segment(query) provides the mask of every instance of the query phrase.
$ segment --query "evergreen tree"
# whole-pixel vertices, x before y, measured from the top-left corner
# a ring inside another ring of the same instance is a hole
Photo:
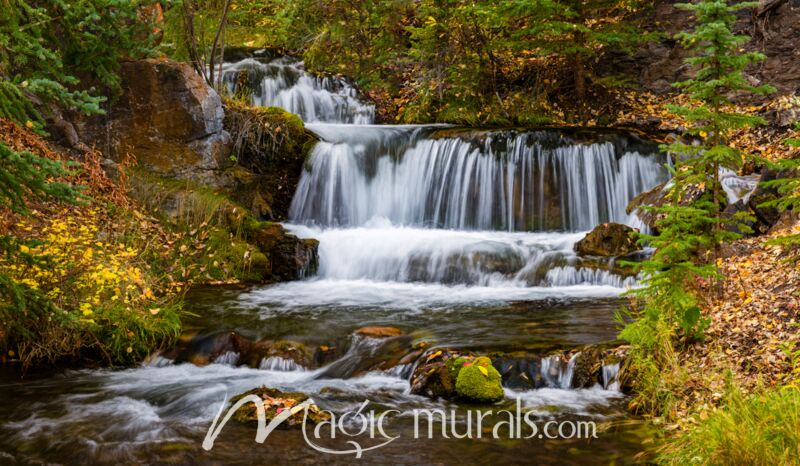
[[[100,94],[105,86],[114,89],[118,86],[117,66],[121,58],[149,53],[152,42],[149,25],[144,23],[138,16],[140,6],[153,2],[110,0],[2,0],[0,4],[0,116],[11,119],[21,124],[42,128],[43,119],[29,102],[32,95],[45,103],[52,103],[63,109],[75,110],[87,114],[102,113],[100,105],[105,98]],[[77,74],[90,77],[81,90],[77,88],[78,81]]]
[[[688,96],[694,104],[687,106],[671,106],[670,110],[686,119],[692,125],[686,136],[700,137],[701,141],[699,145],[677,142],[667,148],[680,159],[681,171],[687,182],[686,187],[699,187],[708,191],[712,197],[701,199],[709,215],[716,220],[702,233],[711,235],[711,241],[715,247],[722,242],[737,236],[724,228],[733,223],[744,229],[741,217],[723,218],[721,213],[726,203],[719,179],[720,168],[739,169],[747,155],[729,142],[733,131],[764,123],[763,118],[735,111],[730,96],[750,93],[764,95],[775,90],[770,86],[752,86],[743,73],[748,66],[763,60],[766,56],[757,52],[743,52],[742,47],[750,40],[749,36],[733,34],[732,28],[735,23],[737,11],[755,6],[755,3],[741,3],[729,5],[726,0],[703,0],[696,4],[679,4],[675,7],[690,11],[694,14],[696,25],[693,31],[681,33],[677,36],[692,54],[686,61],[694,73],[693,78],[674,84]]]
[[[503,4],[504,17],[512,18],[522,26],[514,35],[516,46],[528,49],[535,49],[546,55],[553,55],[562,59],[569,64],[574,76],[574,93],[582,102],[586,98],[587,82],[591,76],[592,63],[604,49],[613,48],[620,50],[630,50],[634,46],[648,40],[648,36],[632,22],[623,20],[626,14],[636,10],[644,5],[643,0],[514,0]]]
[[[780,178],[761,183],[765,188],[772,188],[777,191],[778,197],[759,206],[762,207],[777,208],[779,212],[784,212],[790,210],[796,213],[800,211],[800,157],[795,157],[766,163],[770,168],[782,174]],[[791,234],[771,241],[772,244],[778,244],[787,246],[791,248],[796,248],[800,247],[800,233],[796,234]],[[786,140],[787,145],[800,148],[800,139],[790,139]],[[797,129],[800,130],[800,123],[797,123]]]
[[[657,235],[640,234],[639,242],[655,248],[654,254],[639,266],[644,276],[642,288],[634,292],[644,303],[638,319],[626,326],[620,336],[631,342],[632,367],[638,372],[636,401],[644,410],[664,413],[668,409],[670,388],[660,375],[679,366],[674,354],[674,342],[679,338],[686,344],[702,340],[704,330],[711,321],[702,317],[695,291],[698,285],[716,278],[715,251],[722,242],[739,236],[724,227],[743,220],[737,217],[723,218],[722,209],[726,202],[719,180],[720,167],[738,168],[747,154],[730,144],[730,135],[735,130],[761,123],[760,118],[734,111],[729,96],[736,92],[763,94],[771,91],[770,86],[751,86],[744,75],[746,66],[763,59],[763,55],[753,52],[742,52],[741,48],[750,38],[732,33],[736,11],[753,6],[751,2],[730,5],[724,0],[702,0],[696,4],[680,4],[676,7],[694,12],[696,25],[693,31],[678,34],[684,45],[694,53],[685,61],[692,67],[694,78],[674,84],[690,96],[692,106],[670,106],[672,111],[686,119],[692,125],[685,136],[700,139],[700,143],[675,142],[661,148],[673,154],[672,180],[668,186],[668,204],[648,208],[658,216]]]

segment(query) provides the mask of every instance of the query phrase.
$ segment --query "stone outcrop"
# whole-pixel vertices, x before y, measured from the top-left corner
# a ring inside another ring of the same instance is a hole
[[[636,230],[626,225],[615,223],[604,223],[596,227],[583,238],[575,244],[575,251],[581,255],[592,256],[615,257],[630,254],[638,249],[636,242],[632,235]]]
[[[106,115],[76,121],[81,140],[100,149],[109,160],[109,170],[119,171],[117,164],[127,160],[137,167],[130,183],[131,195],[167,220],[195,229],[204,221],[193,217],[212,218],[212,226],[229,229],[232,236],[254,245],[265,256],[249,265],[260,268],[242,279],[246,281],[274,281],[299,279],[316,272],[318,242],[289,234],[280,224],[257,221],[261,219],[276,219],[273,204],[279,204],[284,216],[294,190],[286,172],[273,177],[268,166],[258,173],[240,163],[233,153],[234,140],[225,128],[225,112],[221,98],[188,64],[160,59],[146,59],[122,63],[120,72],[122,95],[109,106]],[[281,114],[281,139],[273,142],[273,149],[277,148],[301,161],[286,168],[298,178],[302,168],[303,153],[314,142],[297,119]],[[258,152],[259,146],[251,141],[248,154]],[[203,211],[201,216],[191,215],[195,211]],[[242,215],[248,211],[251,220]]]
[[[134,157],[139,167],[162,174],[214,184],[217,171],[231,166],[231,137],[223,128],[224,113],[220,96],[187,64],[157,59],[145,59],[122,63],[120,70],[122,95],[111,104],[104,117],[96,117],[79,123],[78,131],[85,142],[96,147],[113,160],[120,161],[129,156]]]

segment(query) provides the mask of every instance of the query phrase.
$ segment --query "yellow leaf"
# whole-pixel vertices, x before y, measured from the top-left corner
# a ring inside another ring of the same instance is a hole
[[[442,351],[438,351],[433,353],[427,357],[427,361],[429,361],[441,355],[442,353]]]
[[[486,367],[481,366],[477,366],[481,373],[486,377],[488,377],[488,371]]]

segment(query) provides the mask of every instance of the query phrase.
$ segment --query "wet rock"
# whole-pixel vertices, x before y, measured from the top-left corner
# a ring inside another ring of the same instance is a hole
[[[493,364],[496,370],[501,374],[503,386],[514,389],[535,389],[544,387],[546,384],[541,374],[541,368],[540,357],[536,356],[528,357],[517,357],[505,355],[502,355],[493,357]]]
[[[391,337],[396,337],[402,335],[403,332],[399,329],[394,327],[382,326],[366,326],[355,330],[355,334],[376,338]]]
[[[579,255],[596,256],[620,256],[632,253],[638,249],[636,242],[632,235],[636,230],[626,225],[615,223],[606,223],[597,226],[582,239],[575,244],[575,250]]]
[[[601,257],[582,257],[578,263],[580,267],[596,270],[600,270],[607,271],[624,278],[631,277],[636,277],[638,273],[635,267],[621,264],[621,262],[639,262],[648,258],[647,254],[641,251],[637,251],[633,253],[618,257],[605,258]]]
[[[498,401],[504,398],[504,392],[501,383],[501,377],[499,373],[492,365],[491,360],[487,357],[480,357],[470,361],[464,362],[462,368],[458,370],[455,389],[459,399],[470,402],[485,403],[490,403]]]
[[[600,380],[600,374],[602,367],[602,363],[601,350],[596,347],[585,347],[575,356],[574,369],[571,388],[589,388],[597,384]]]
[[[630,214],[635,212],[638,218],[653,231],[657,233],[657,223],[664,215],[642,208],[646,206],[655,207],[661,207],[669,202],[668,195],[668,182],[658,185],[650,190],[641,193],[632,199],[626,207],[626,213]],[[701,189],[696,187],[692,187],[687,190],[686,195],[681,200],[681,205],[686,205],[698,199],[705,192]]]
[[[249,234],[254,245],[269,256],[271,268],[270,272],[272,277],[277,280],[292,280],[304,278],[315,274],[318,266],[318,255],[317,251],[319,242],[313,239],[302,239],[290,233],[277,223],[261,222],[254,226]]]
[[[186,362],[199,366],[203,366],[214,362],[219,358],[227,354],[233,354],[238,352],[234,343],[234,332],[225,332],[223,333],[217,333],[201,335],[186,335],[182,336],[174,347],[162,353],[161,356],[173,360],[177,363]]]
[[[296,407],[309,398],[306,394],[298,392],[283,392],[277,389],[262,386],[236,396],[230,401],[231,406],[248,395],[254,395],[261,398],[265,412],[266,425],[285,410],[294,408],[298,410],[278,426],[283,429],[302,426],[304,419],[304,410]],[[244,423],[258,423],[258,412],[255,403],[246,403],[237,410],[233,416],[234,420]],[[330,419],[329,415],[321,410],[313,403],[308,408],[308,421],[314,424]]]
[[[201,366],[216,362],[234,365],[245,365],[255,368],[259,367],[262,360],[272,357],[277,357],[293,362],[302,367],[312,367],[314,359],[311,351],[303,343],[281,340],[276,341],[268,340],[255,341],[235,332],[223,332],[211,334],[183,336],[174,347],[160,354],[161,357],[173,360],[178,363],[186,362]]]
[[[456,382],[459,368],[470,355],[453,350],[437,350],[423,357],[424,361],[417,366],[410,379],[411,393],[426,396],[430,398],[440,398],[451,399],[457,397]],[[452,360],[448,365],[448,360]]]

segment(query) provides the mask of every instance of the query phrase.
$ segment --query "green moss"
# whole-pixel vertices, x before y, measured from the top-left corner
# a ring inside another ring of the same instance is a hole
[[[501,400],[504,396],[503,389],[501,383],[501,376],[497,370],[491,365],[491,361],[485,357],[481,357],[476,359],[472,364],[462,368],[459,372],[456,382],[456,389],[458,396],[465,400],[482,403],[489,403]]]
[[[254,107],[235,99],[226,99],[225,126],[234,139],[234,153],[240,165],[257,173],[270,166],[279,166],[284,163],[304,160],[318,139],[307,130],[301,118],[278,107]]]
[[[459,372],[463,367],[464,363],[468,361],[468,359],[464,357],[456,357],[446,360],[445,366],[452,380],[457,380]]]

